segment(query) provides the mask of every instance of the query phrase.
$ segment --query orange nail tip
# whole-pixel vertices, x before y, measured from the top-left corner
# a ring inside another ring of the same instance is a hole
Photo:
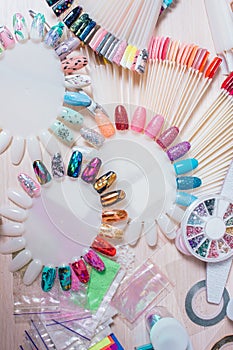
[[[223,60],[219,57],[215,57],[208,67],[207,68],[205,75],[206,78],[212,79],[220,65],[222,61]]]

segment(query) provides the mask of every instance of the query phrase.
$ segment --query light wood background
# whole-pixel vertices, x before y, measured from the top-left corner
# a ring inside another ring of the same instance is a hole
[[[226,319],[215,326],[207,328],[198,326],[192,323],[187,317],[184,310],[184,299],[188,291],[194,283],[205,278],[205,264],[191,258],[185,257],[178,253],[173,244],[161,238],[161,248],[159,253],[147,247],[143,239],[135,250],[137,263],[142,261],[151,256],[164,270],[174,284],[173,290],[161,304],[166,306],[168,310],[186,326],[191,338],[195,350],[208,350],[215,341],[227,334],[233,333],[233,324]],[[166,35],[187,43],[194,43],[207,48],[214,57],[214,49],[204,4],[204,0],[176,0],[174,8],[170,11],[160,20],[155,33],[159,35]],[[0,255],[0,350],[16,350],[22,341],[23,332],[28,324],[16,323],[13,314],[13,277],[7,266],[12,257]],[[12,15],[16,12],[21,12],[29,20],[27,10],[31,8],[36,11],[45,13],[47,19],[50,24],[55,20],[44,0],[37,1],[29,0],[3,0],[0,5],[0,24],[5,24],[12,28]],[[113,329],[125,349],[130,350],[135,346],[147,343],[148,337],[143,320],[139,325],[129,328],[120,317],[116,317]],[[7,203],[6,192],[8,187],[16,185],[16,175],[20,170],[10,165],[10,160],[9,152],[0,156],[0,204]],[[213,95],[217,93],[224,76],[220,71],[209,92],[202,101],[200,109],[205,110],[213,100]],[[196,308],[203,312],[215,312],[214,307],[202,306]],[[15,92],[12,86],[12,96],[9,96],[9,101],[1,101],[1,103],[11,103]],[[205,305],[204,298],[199,299]],[[24,166],[29,167],[29,160]],[[229,293],[233,289],[229,286]],[[5,89],[1,84],[1,89]]]

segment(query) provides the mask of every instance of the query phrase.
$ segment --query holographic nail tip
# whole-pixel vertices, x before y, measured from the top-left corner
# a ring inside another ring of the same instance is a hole
[[[101,166],[102,162],[98,157],[95,157],[88,163],[81,176],[82,180],[88,183],[93,183],[95,180]]]
[[[126,195],[124,191],[122,190],[118,190],[110,192],[109,192],[100,196],[100,199],[102,206],[110,206],[117,203],[122,200],[125,199]]]
[[[172,147],[167,150],[167,154],[171,162],[182,157],[188,152],[191,146],[189,142],[185,141],[184,141]]]
[[[95,269],[100,272],[104,271],[105,269],[105,265],[101,258],[92,250],[90,249],[83,257],[86,263],[87,263]]]
[[[15,43],[15,40],[9,29],[5,26],[0,26],[0,42],[4,49],[8,49],[14,47]]]
[[[60,178],[64,176],[64,172],[65,172],[64,168],[64,164],[60,153],[56,153],[52,158],[51,166],[52,174],[54,178]]]
[[[71,264],[73,270],[80,281],[82,283],[88,283],[88,282],[90,278],[87,268],[83,260],[81,259]]]
[[[18,180],[21,186],[27,194],[31,197],[36,197],[40,195],[40,185],[32,179],[29,175],[22,173],[18,175]]]
[[[52,180],[51,176],[45,165],[44,165],[42,161],[38,160],[35,160],[33,163],[33,168],[38,181],[41,185],[44,185],[48,183]]]
[[[93,242],[91,246],[91,248],[92,248],[100,253],[105,255],[108,256],[112,257],[116,255],[116,248],[111,245],[111,244],[100,237],[98,236],[97,235]]]
[[[79,176],[81,170],[82,160],[82,153],[78,151],[74,151],[70,159],[67,171],[67,174],[69,177],[76,178]]]
[[[96,191],[100,194],[104,192],[105,190],[111,186],[116,179],[117,177],[116,173],[113,171],[109,171],[96,180],[93,186]]]
[[[18,42],[22,42],[26,41],[29,37],[28,30],[25,19],[20,13],[15,13],[13,17],[13,23],[14,33],[16,38]]]

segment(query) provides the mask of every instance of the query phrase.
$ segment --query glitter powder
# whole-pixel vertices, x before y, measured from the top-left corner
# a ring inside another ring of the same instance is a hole
[[[205,234],[201,234],[201,235],[195,237],[189,240],[189,243],[193,250],[194,249],[201,243],[201,242],[205,236],[203,235]]]
[[[206,208],[203,203],[200,203],[194,210],[194,212],[198,215],[202,217],[204,216],[204,217],[208,216],[208,214]]]

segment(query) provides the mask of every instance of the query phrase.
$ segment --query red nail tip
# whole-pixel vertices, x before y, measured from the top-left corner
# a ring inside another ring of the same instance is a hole
[[[229,86],[233,83],[233,72],[231,72],[228,76],[223,82],[221,86],[221,88],[228,90]]]
[[[216,72],[220,65],[222,61],[223,60],[219,57],[215,57],[212,62],[211,62],[207,68],[206,72],[205,73],[205,77],[210,79],[214,77],[213,76],[217,73]]]
[[[127,112],[124,106],[120,105],[118,105],[115,109],[115,121],[116,129],[119,130],[128,130],[129,126],[128,117]]]
[[[92,250],[89,250],[83,257],[86,263],[87,263],[95,269],[100,272],[104,271],[105,269],[105,265],[101,258]]]
[[[173,126],[163,132],[156,141],[161,148],[165,150],[168,147],[173,143],[177,136],[179,132],[179,129],[175,126]]]
[[[111,256],[112,257],[116,255],[116,249],[111,244],[100,237],[98,236],[97,235],[91,246],[91,248],[92,248],[101,253],[107,256]]]
[[[78,278],[80,282],[85,283],[87,283],[89,281],[90,277],[86,266],[83,260],[81,259],[71,264],[73,270]]]
[[[165,40],[162,51],[161,58],[163,60],[165,60],[167,55],[168,50],[171,39],[170,39],[168,36]]]

